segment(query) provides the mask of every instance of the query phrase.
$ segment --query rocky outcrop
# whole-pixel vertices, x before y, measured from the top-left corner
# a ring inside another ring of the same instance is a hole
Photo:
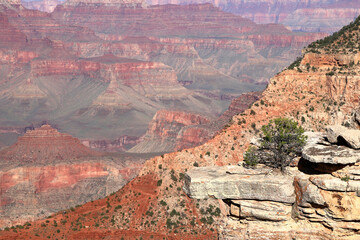
[[[186,173],[184,186],[184,190],[190,197],[198,199],[204,199],[212,197],[219,199],[250,200],[271,201],[291,204],[295,202],[295,196],[292,182],[290,177],[270,174],[270,170],[249,170],[239,166],[227,166],[219,168],[218,167],[198,168],[193,169]]]
[[[210,139],[218,131],[224,128],[229,122],[233,116],[242,112],[245,110],[261,96],[261,92],[243,93],[240,97],[233,99],[227,111],[226,111],[218,118],[214,120],[204,116],[195,113],[175,111],[165,110],[161,110],[156,113],[152,121],[149,125],[147,132],[139,141],[140,143],[130,150],[130,152],[149,152],[162,150],[164,152],[176,151],[200,145]]]
[[[336,143],[341,144],[345,144],[349,146],[354,149],[359,149],[360,147],[360,132],[357,130],[353,129],[349,129],[343,126],[330,126],[326,128],[327,132],[327,139],[330,143],[334,144]]]
[[[118,138],[114,140],[84,140],[80,141],[86,146],[93,149],[102,151],[107,152],[118,152],[125,151],[131,148],[137,144],[138,144],[140,140],[139,137],[129,136],[125,135]]]
[[[344,165],[356,163],[360,161],[360,157],[357,150],[342,145],[330,144],[333,143],[337,143],[338,135],[334,134],[334,128],[328,128],[327,138],[330,142],[327,142],[322,134],[309,134],[310,138],[307,145],[304,148],[302,155],[303,158],[310,162],[317,163],[336,164],[334,165],[342,164]],[[344,127],[339,127],[345,135],[349,131],[353,131],[353,135],[357,136],[359,130],[350,130]]]
[[[281,228],[287,226],[293,226],[293,230],[288,230],[287,235],[300,228],[298,224],[309,226],[315,222],[324,225],[318,229],[322,234],[326,234],[331,238],[337,238],[356,237],[358,226],[358,213],[360,209],[356,206],[360,201],[360,181],[345,175],[343,168],[351,168],[352,172],[360,169],[360,164],[345,163],[327,174],[314,174],[313,165],[309,164],[307,170],[305,162],[301,168],[288,169],[288,173],[284,175],[274,170],[272,171],[266,168],[258,166],[254,169],[247,169],[241,166],[207,167],[194,168],[186,173],[183,190],[191,197],[198,199],[211,198],[222,199],[227,203],[230,216],[245,221],[251,225],[253,221],[258,225],[268,222],[281,222]],[[310,142],[306,144],[313,146],[315,137],[318,141],[317,145],[324,144],[325,140],[320,140],[322,134],[309,132]],[[359,157],[359,150],[354,150],[353,155]],[[322,168],[326,168],[327,162],[323,162]],[[303,230],[299,236],[302,240]],[[252,233],[251,238],[257,235]],[[313,153],[307,152],[308,156]]]

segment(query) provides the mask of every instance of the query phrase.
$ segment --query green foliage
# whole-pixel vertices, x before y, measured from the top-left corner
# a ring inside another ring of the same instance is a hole
[[[291,64],[290,65],[288,68],[289,69],[294,69],[295,67],[299,67],[300,65],[300,63],[302,59],[302,57],[299,57]]]
[[[306,140],[307,138],[304,134],[304,129],[295,121],[290,119],[284,118],[278,118],[270,121],[268,125],[262,126],[262,133],[261,148],[265,153],[264,163],[270,166],[277,168],[281,168],[282,171],[284,171],[285,167],[289,165],[292,158],[301,154],[302,147],[306,144]]]
[[[346,176],[341,178],[342,181],[349,182],[350,178],[347,174]]]
[[[199,164],[196,162],[194,162],[193,166],[195,167],[199,167]]]
[[[250,146],[246,152],[245,151],[244,158],[244,163],[248,166],[253,167],[257,165],[258,163],[257,149],[253,146]]]
[[[157,185],[158,187],[162,185],[162,180],[161,179],[157,181]]]
[[[359,36],[357,32],[358,32],[360,23],[360,16],[355,21],[344,27],[340,30],[325,38],[314,42],[309,45],[307,49],[307,52],[319,53],[319,49],[323,49],[327,52],[338,52],[341,50],[348,49],[352,51],[357,50],[359,40]]]
[[[286,166],[288,166],[293,158],[300,155],[303,147],[306,143],[307,138],[304,134],[304,129],[300,126],[298,126],[297,122],[293,120],[285,118],[278,118],[270,121],[269,124],[262,126],[262,133],[261,144],[259,148],[251,147],[244,153],[244,163],[249,166],[255,166],[258,162],[274,168],[280,168],[283,173]]]

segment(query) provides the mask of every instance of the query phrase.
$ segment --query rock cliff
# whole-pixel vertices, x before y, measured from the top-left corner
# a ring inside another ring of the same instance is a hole
[[[58,160],[65,160],[93,156],[99,156],[102,154],[91,150],[81,144],[79,140],[68,134],[60,133],[49,125],[44,125],[37,129],[27,131],[24,136],[19,137],[17,143],[8,148],[1,151],[0,154],[2,156],[3,160],[12,162],[16,164],[21,163],[32,163],[43,164],[52,163]]]
[[[185,146],[198,145],[209,139],[212,135],[210,130],[206,130],[205,125],[211,122],[209,119],[197,114],[178,111],[160,110],[155,115],[150,123],[146,134],[142,138],[141,142],[128,151],[133,152],[167,152],[175,150],[178,146]]]
[[[227,125],[231,120],[233,116],[243,112],[256,101],[260,98],[261,94],[260,92],[243,93],[240,97],[233,99],[228,109],[220,117],[213,119],[194,113],[177,111],[163,110],[158,111],[151,122],[145,135],[139,139],[139,143],[128,151],[132,152],[167,152],[176,151],[197,146],[204,143],[213,137],[216,133]]]

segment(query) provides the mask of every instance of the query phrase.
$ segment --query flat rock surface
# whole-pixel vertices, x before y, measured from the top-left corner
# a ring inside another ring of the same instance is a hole
[[[355,150],[345,146],[334,145],[324,144],[323,136],[320,134],[313,134],[308,137],[307,143],[303,150],[302,155],[303,158],[311,162],[317,163],[340,164],[353,164],[360,161],[360,150]]]
[[[344,180],[334,177],[330,176],[326,176],[324,177],[310,177],[310,180],[313,184],[322,189],[330,191],[334,191],[345,192],[345,191],[350,192],[355,192],[359,190],[360,190],[360,181]]]
[[[238,166],[225,166],[223,167],[206,167],[191,169],[186,175],[183,190],[192,198],[201,199],[205,199],[212,197],[219,199],[232,199],[263,200],[287,203],[295,203],[295,196],[293,184],[293,177],[285,175],[272,173],[273,174],[266,174],[266,170],[248,169]]]

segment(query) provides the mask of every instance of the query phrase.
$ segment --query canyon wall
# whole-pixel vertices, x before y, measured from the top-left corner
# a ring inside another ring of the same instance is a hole
[[[258,1],[243,1],[237,0],[233,1],[225,0],[215,0],[211,1],[205,0],[194,0],[190,1],[176,0],[147,0],[148,4],[152,5],[165,4],[196,4],[209,2],[225,11],[240,15],[241,16],[250,19],[255,22],[264,24],[269,23],[280,23],[286,25],[294,31],[325,32],[330,33],[337,31],[343,26],[354,20],[359,14],[360,5],[357,1],[345,0],[339,0],[333,1],[329,0],[323,1],[309,1],[305,0],[297,1],[293,0],[289,1],[283,1],[279,0],[273,1],[264,0]],[[333,21],[332,16],[336,16],[337,21]]]
[[[147,126],[158,110],[167,109],[188,112],[204,113],[212,118],[216,118],[227,109],[231,99],[245,92],[263,89],[269,77],[291,62],[308,42],[321,38],[325,34],[295,34],[279,24],[259,25],[248,20],[220,10],[208,4],[185,6],[166,5],[168,6],[128,7],[122,5],[123,1],[109,1],[109,4],[88,3],[84,1],[73,1],[74,4],[59,5],[51,14],[29,9],[14,5],[10,8],[3,4],[1,15],[2,33],[0,39],[1,74],[0,113],[1,111],[0,125],[7,127],[24,127],[46,121],[71,134],[76,137],[93,142],[100,141],[113,142],[125,135],[138,138],[146,133]],[[201,130],[190,129],[185,133],[188,139],[198,134],[200,139],[207,139],[205,128]]]

